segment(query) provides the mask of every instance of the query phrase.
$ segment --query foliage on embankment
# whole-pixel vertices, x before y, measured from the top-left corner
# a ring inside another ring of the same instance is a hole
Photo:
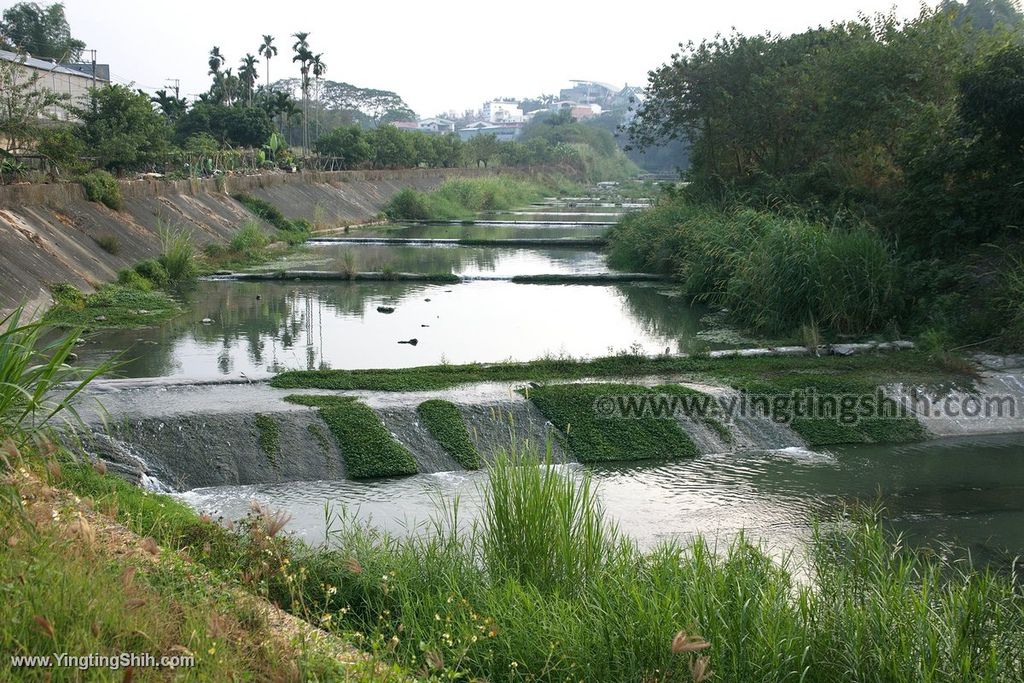
[[[545,196],[545,187],[539,182],[506,176],[496,177],[472,178],[447,180],[436,190],[424,192],[409,188],[400,190],[388,203],[382,212],[389,218],[395,220],[407,219],[420,220],[454,220],[471,218],[481,211],[509,210],[537,201]]]
[[[724,210],[677,198],[666,200],[653,209],[625,216],[609,233],[611,265],[622,269],[659,272],[679,278],[684,296],[727,309],[739,325],[767,334],[791,333],[808,324],[817,324],[833,332],[859,334],[881,330],[907,308],[900,286],[900,273],[895,257],[883,238],[869,227],[833,228],[803,218],[743,208]]]

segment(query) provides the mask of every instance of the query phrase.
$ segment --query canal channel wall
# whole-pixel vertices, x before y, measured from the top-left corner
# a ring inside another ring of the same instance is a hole
[[[116,278],[117,271],[159,254],[161,231],[180,228],[192,233],[197,243],[226,242],[242,222],[255,217],[230,196],[242,192],[270,202],[291,219],[304,218],[321,230],[374,220],[388,200],[402,188],[433,189],[452,176],[463,177],[497,173],[487,169],[412,169],[324,172],[280,173],[181,180],[151,179],[118,181],[124,201],[119,212],[87,200],[82,185],[75,183],[0,185],[0,310],[7,311],[22,303],[30,310],[41,311],[50,303],[49,285],[66,281],[87,292]]]

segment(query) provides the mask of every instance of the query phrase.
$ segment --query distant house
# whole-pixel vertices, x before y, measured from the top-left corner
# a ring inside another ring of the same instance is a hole
[[[388,124],[392,126],[401,130],[411,130],[415,131],[419,130],[419,125],[417,121],[395,121]]]
[[[607,106],[620,89],[610,84],[594,81],[572,80],[573,87],[560,90],[559,98],[564,101],[570,101],[586,105],[595,104]]]
[[[90,88],[109,84],[109,66],[88,64],[62,64],[0,49],[0,60],[15,64],[16,76],[19,82],[26,82],[34,76],[38,76],[37,87],[68,96],[67,102],[51,107],[47,113],[49,118],[64,121],[71,121],[75,119],[72,110],[88,101]]]
[[[519,137],[522,131],[522,123],[508,124],[495,124],[485,121],[480,121],[466,126],[458,130],[458,135],[462,141],[467,141],[479,135],[493,135],[500,141],[506,142],[514,140]]]
[[[455,122],[445,118],[436,117],[434,118],[422,119],[418,121],[418,129],[423,132],[434,134],[452,133],[455,132]]]
[[[482,111],[482,115],[485,120],[491,123],[520,123],[524,121],[524,114],[518,102],[510,100],[492,100],[483,104]]]

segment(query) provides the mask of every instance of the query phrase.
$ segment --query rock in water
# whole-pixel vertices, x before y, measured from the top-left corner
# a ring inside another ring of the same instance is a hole
[[[394,312],[395,308],[387,306],[377,306],[376,310],[380,313],[385,314],[390,314]]]

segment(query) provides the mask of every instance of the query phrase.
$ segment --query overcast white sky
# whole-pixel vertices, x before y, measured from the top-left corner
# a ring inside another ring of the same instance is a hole
[[[271,63],[271,79],[298,74],[291,60],[292,32],[309,31],[313,52],[322,52],[329,71],[325,78],[397,91],[422,116],[480,106],[481,101],[498,96],[517,97],[556,92],[571,79],[591,79],[617,84],[644,84],[647,72],[666,61],[682,41],[698,40],[735,27],[746,33],[766,31],[790,33],[838,19],[854,18],[858,12],[896,11],[901,17],[917,14],[920,0],[630,0],[623,2],[567,2],[556,0],[442,0],[438,2],[374,1],[319,1],[131,0],[64,0],[73,34],[98,51],[99,62],[110,64],[115,81],[132,83],[149,90],[164,86],[167,78],[181,78],[182,93],[195,94],[208,88],[207,52],[217,44],[234,67],[245,52],[256,53],[263,33],[274,34],[280,53]],[[15,4],[10,0],[0,0],[0,9]]]

